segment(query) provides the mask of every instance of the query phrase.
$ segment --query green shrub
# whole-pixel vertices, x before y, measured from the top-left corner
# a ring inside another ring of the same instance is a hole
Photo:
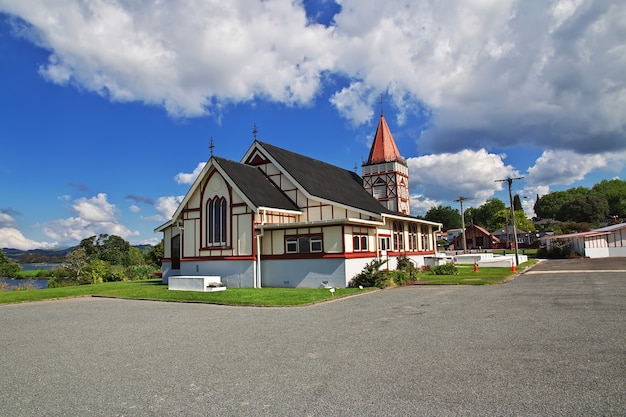
[[[459,272],[457,267],[456,267],[452,264],[446,264],[444,265],[438,265],[433,268],[431,270],[433,274],[438,275],[457,275]]]
[[[548,258],[557,259],[561,259],[570,258],[572,255],[571,245],[567,242],[557,240],[552,243],[550,250],[547,252]]]
[[[132,265],[126,269],[125,273],[128,280],[143,280],[152,278],[152,275],[155,271],[155,267],[148,265]]]
[[[56,288],[81,285],[92,284],[87,278],[80,278],[64,276],[56,276],[48,281],[47,288]]]
[[[21,266],[17,263],[4,254],[4,253],[0,248],[0,277],[5,278],[16,278],[21,270]]]
[[[354,288],[361,286],[366,287],[378,287],[385,279],[379,277],[382,271],[380,271],[380,267],[386,263],[386,260],[379,259],[375,259],[364,266],[363,270],[358,274],[349,282],[348,286]]]

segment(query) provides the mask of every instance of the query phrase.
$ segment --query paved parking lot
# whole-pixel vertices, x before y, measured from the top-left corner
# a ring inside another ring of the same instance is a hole
[[[89,298],[0,306],[0,414],[8,416],[259,416],[406,416],[410,415],[465,416],[613,416],[626,416],[626,271],[626,261],[548,261],[503,286],[420,286],[386,290],[309,307],[291,308],[254,308]]]

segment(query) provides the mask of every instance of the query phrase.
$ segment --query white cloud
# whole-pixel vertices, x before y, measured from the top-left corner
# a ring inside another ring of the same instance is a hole
[[[174,177],[175,181],[179,184],[192,184],[196,179],[199,175],[206,164],[206,162],[200,162],[197,166],[192,173],[179,173]]]
[[[0,212],[0,227],[4,227],[11,228],[15,227],[17,223],[13,217],[7,213]]]
[[[130,207],[129,205],[129,210],[134,213],[137,213],[141,211],[141,208],[136,205],[131,205]]]
[[[80,198],[74,201],[72,207],[76,214],[76,216],[64,219],[51,220],[44,223],[42,229],[47,236],[64,244],[70,243],[74,243],[90,236],[102,234],[116,235],[126,239],[126,238],[139,235],[138,231],[132,231],[122,224],[117,217],[118,210],[116,206],[108,202],[107,198],[107,194],[100,193],[91,198]]]
[[[427,199],[437,201],[451,201],[461,196],[472,198],[473,205],[477,205],[489,198],[497,191],[502,189],[502,183],[494,181],[511,176],[518,176],[517,172],[510,166],[503,163],[504,156],[486,152],[485,148],[477,151],[469,150],[464,150],[457,153],[447,153],[435,155],[428,155],[407,159],[411,189],[419,189]]]
[[[225,105],[262,99],[293,105],[308,105],[328,86],[330,99],[340,113],[354,123],[363,123],[373,116],[372,107],[380,91],[399,109],[398,121],[402,124],[408,114],[425,113],[431,118],[420,138],[421,149],[428,152],[456,152],[466,148],[505,147],[523,144],[588,153],[626,149],[626,61],[625,30],[626,4],[618,1],[566,0],[543,1],[503,0],[438,2],[397,0],[378,1],[338,0],[341,10],[328,27],[309,21],[301,1],[222,0],[162,2],[150,1],[0,0],[0,10],[19,16],[31,25],[21,25],[15,31],[50,51],[48,62],[39,71],[51,82],[78,86],[116,101],[137,101],[163,107],[170,115],[186,117],[220,112]]]
[[[159,214],[155,216],[150,217],[149,220],[161,221],[165,221],[170,220],[178,207],[183,200],[184,196],[168,196],[164,197],[159,197],[155,204],[155,208]]]
[[[34,0],[28,2],[5,0],[0,2],[0,8],[17,15],[34,25],[36,34],[31,36],[53,52],[47,64],[41,67],[40,72],[50,81],[61,84],[74,83],[116,101],[141,101],[162,106],[173,116],[197,116],[220,106],[214,100],[222,102],[239,102],[262,96],[272,100],[292,104],[306,104],[313,98],[319,87],[321,71],[332,67],[332,57],[327,49],[332,31],[321,25],[308,24],[304,8],[298,3],[287,0],[264,2],[245,0],[222,1],[136,2],[111,1],[83,2],[75,0]]]
[[[434,200],[427,198],[420,194],[410,194],[410,206],[412,215],[425,215],[428,210],[441,204],[441,201]]]
[[[89,199],[85,198],[76,199],[73,205],[73,209],[76,211],[80,218],[88,222],[102,223],[103,222],[115,222],[117,209],[115,205],[111,204],[107,201],[107,195],[103,193],[99,193],[98,195]]]
[[[28,250],[38,248],[46,249],[54,247],[59,244],[56,242],[39,242],[28,239],[16,228],[8,227],[0,227],[0,248],[11,248],[23,250]]]
[[[580,180],[584,179],[586,175],[595,170],[620,171],[626,164],[626,152],[616,152],[596,154],[582,154],[569,150],[547,150],[538,158],[533,166],[528,169],[528,174],[525,181],[531,186],[568,185]]]

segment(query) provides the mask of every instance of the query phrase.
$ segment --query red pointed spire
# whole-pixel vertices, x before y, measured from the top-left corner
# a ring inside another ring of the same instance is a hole
[[[399,152],[389,128],[383,114],[381,113],[380,119],[366,165],[376,164],[386,162],[391,162],[395,161],[405,163]]]

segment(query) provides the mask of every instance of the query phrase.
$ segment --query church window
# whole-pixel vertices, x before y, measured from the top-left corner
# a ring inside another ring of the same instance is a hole
[[[401,222],[394,222],[393,227],[393,243],[394,245],[393,250],[396,251],[403,251],[404,249],[403,230],[403,226]]]
[[[312,236],[310,240],[310,244],[311,252],[322,252],[322,238],[319,236]]]
[[[409,238],[408,244],[410,252],[411,251],[418,251],[418,240],[417,225],[413,224],[409,224],[409,234],[408,238]]]
[[[382,237],[379,237],[379,250],[384,251],[389,250],[390,248],[390,237],[386,236]]]
[[[421,228],[422,245],[422,249],[426,251],[431,249],[430,248],[430,240],[429,235],[428,226],[422,225]]]
[[[286,241],[286,252],[289,253],[297,253],[298,251],[298,243],[297,238],[293,237],[291,238],[287,238]]]
[[[322,252],[323,250],[322,237],[318,235],[304,235],[297,237],[290,237],[285,240],[286,249],[286,253],[307,253]]]
[[[368,251],[368,235],[366,234],[360,234],[358,233],[353,235],[353,251]]]
[[[388,196],[387,193],[387,185],[383,179],[379,178],[375,181],[375,182],[373,186],[373,196],[378,199],[385,198]]]
[[[207,220],[207,242],[208,246],[221,246],[226,245],[227,219],[227,207],[226,200],[223,198],[215,197],[207,202],[206,206]]]

